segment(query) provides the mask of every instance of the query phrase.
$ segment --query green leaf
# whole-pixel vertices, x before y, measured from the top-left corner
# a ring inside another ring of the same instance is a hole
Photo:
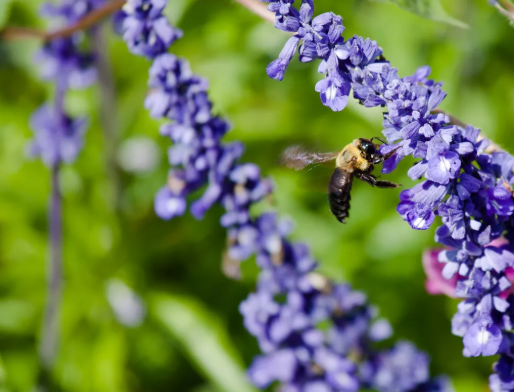
[[[235,347],[220,320],[201,303],[190,297],[165,294],[158,294],[149,301],[151,314],[159,320],[191,361],[197,368],[216,389],[226,392],[255,392],[254,388],[249,384],[246,378],[243,363]]]
[[[7,23],[10,12],[10,8],[13,2],[13,0],[0,0],[0,28],[3,28],[6,24]]]
[[[468,28],[469,26],[463,22],[456,19],[447,14],[440,2],[440,0],[373,0],[371,1],[394,4],[403,9],[418,15],[424,18],[446,23],[461,28]]]

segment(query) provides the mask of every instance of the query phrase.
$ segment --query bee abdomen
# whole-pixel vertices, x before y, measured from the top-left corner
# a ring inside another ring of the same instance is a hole
[[[345,218],[349,217],[350,199],[350,192],[352,184],[352,174],[339,168],[336,168],[331,177],[328,188],[328,198],[330,210],[333,214],[341,223],[345,223]]]

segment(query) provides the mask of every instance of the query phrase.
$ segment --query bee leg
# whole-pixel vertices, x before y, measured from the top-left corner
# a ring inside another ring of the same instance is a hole
[[[377,181],[374,175],[356,171],[354,173],[355,177],[356,177],[365,182],[371,185],[371,186],[375,186],[377,182]]]
[[[372,141],[376,139],[377,140],[378,140],[384,144],[387,145],[388,143],[379,137],[372,137],[370,140]]]
[[[361,180],[371,185],[371,186],[375,186],[379,188],[396,188],[400,186],[401,186],[401,184],[397,184],[389,181],[383,180],[377,180],[375,176],[374,175],[360,172],[355,172],[354,175]]]
[[[402,186],[402,184],[399,184],[395,183],[385,180],[377,180],[375,186],[377,186],[379,188],[396,188]]]

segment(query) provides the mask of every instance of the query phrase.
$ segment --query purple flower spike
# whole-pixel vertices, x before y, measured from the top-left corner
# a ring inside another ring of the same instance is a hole
[[[128,0],[123,7],[124,14],[124,19],[122,23],[123,37],[132,52],[137,55],[153,58],[165,52],[173,42],[182,37],[182,32],[170,25],[166,17],[162,16],[162,12],[167,3],[167,0]]]
[[[161,125],[161,134],[174,143],[167,154],[172,168],[166,186],[159,191],[155,200],[156,213],[163,219],[170,219],[185,212],[190,194],[195,191],[203,192],[199,199],[191,202],[190,210],[195,217],[200,218],[217,203],[225,210],[219,223],[228,230],[227,246],[223,259],[223,270],[232,277],[241,276],[238,264],[254,255],[260,269],[257,291],[239,306],[245,326],[257,339],[263,354],[255,359],[248,372],[249,378],[258,388],[266,388],[276,382],[282,383],[281,390],[292,392],[352,392],[381,385],[379,392],[448,392],[448,384],[441,380],[428,380],[428,359],[411,345],[400,345],[385,351],[376,346],[376,342],[386,340],[392,333],[391,326],[383,319],[376,319],[376,309],[369,305],[364,294],[354,291],[347,285],[337,284],[316,273],[317,263],[306,245],[289,241],[291,222],[277,219],[276,213],[251,214],[254,205],[272,193],[271,180],[262,177],[259,167],[254,164],[240,162],[244,147],[239,143],[226,143],[221,140],[231,127],[226,121],[214,115],[207,93],[207,83],[192,73],[186,62],[168,53],[160,52],[154,59],[150,72],[150,93],[145,103],[152,116],[169,118],[172,122]],[[340,111],[346,106],[354,80],[365,80],[369,88],[360,92],[369,106],[380,105],[387,101],[374,98],[387,85],[394,82],[395,73],[382,61],[378,66],[374,62],[382,51],[375,42],[355,37],[346,43],[340,35],[343,31],[342,18],[331,13],[323,14],[313,19],[313,0],[303,0],[300,11],[295,9],[293,0],[266,0],[269,9],[276,14],[276,24],[280,29],[297,32],[286,44],[278,59],[268,67],[268,74],[280,81],[301,40],[300,57],[302,61],[322,60],[319,71],[327,76],[316,86],[325,105]],[[448,186],[428,182],[405,195],[405,202],[424,211],[426,204],[436,206],[446,195]],[[159,17],[163,5],[154,1],[131,0],[133,18],[148,21]],[[392,389],[391,378],[401,380],[401,389]],[[436,214],[430,209],[431,215],[418,223],[431,222]],[[327,324],[325,332],[318,328],[319,324]],[[356,358],[353,353],[363,354]]]

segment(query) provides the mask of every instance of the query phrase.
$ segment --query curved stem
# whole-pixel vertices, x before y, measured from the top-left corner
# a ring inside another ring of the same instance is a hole
[[[51,370],[54,364],[57,355],[58,339],[58,333],[59,329],[58,325],[62,286],[62,222],[60,184],[59,181],[59,164],[55,164],[51,170],[51,195],[49,215],[50,247],[50,259],[47,271],[47,294],[39,352],[40,361],[43,370],[47,372]]]
[[[48,41],[58,38],[65,38],[70,36],[79,31],[85,30],[93,26],[114,12],[122,8],[126,1],[127,0],[113,0],[108,2],[104,5],[94,10],[75,23],[56,31],[47,31],[22,27],[7,27],[0,32],[0,40],[10,40],[34,38],[41,39]]]
[[[48,221],[49,223],[49,260],[47,264],[47,290],[39,347],[38,351],[40,364],[40,376],[39,385],[45,391],[50,391],[55,390],[53,383],[52,372],[58,352],[59,328],[59,312],[61,303],[62,285],[62,202],[60,190],[60,181],[59,176],[60,162],[56,161],[51,168],[51,192]],[[67,88],[66,84],[57,82],[54,102],[56,114],[64,124],[66,117],[64,111],[64,99]]]

